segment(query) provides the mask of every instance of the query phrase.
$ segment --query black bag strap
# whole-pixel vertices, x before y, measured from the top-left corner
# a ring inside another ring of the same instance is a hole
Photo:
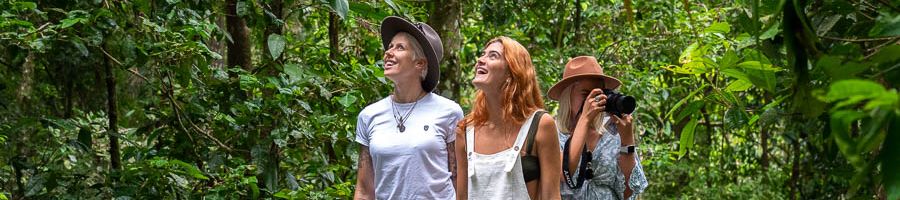
[[[569,154],[570,144],[572,139],[571,135],[566,141],[564,145],[564,149],[562,154],[563,160],[563,175],[566,181],[567,186],[572,189],[577,189],[582,187],[584,183],[587,179],[591,179],[593,177],[588,177],[587,173],[590,168],[590,163],[592,155],[591,151],[587,151],[587,147],[586,144],[583,151],[581,157],[580,166],[577,170],[579,171],[579,177],[571,177],[575,175],[569,171]]]
[[[533,152],[534,151],[532,147],[534,143],[534,138],[536,134],[541,118],[546,111],[542,110],[539,110],[535,112],[530,125],[529,130],[526,141],[526,146],[528,150],[527,156],[528,155],[534,155]]]

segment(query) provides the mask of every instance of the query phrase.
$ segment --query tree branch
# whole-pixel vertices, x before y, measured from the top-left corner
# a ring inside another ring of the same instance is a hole
[[[878,41],[895,39],[900,38],[900,36],[889,37],[873,38],[842,38],[827,36],[819,36],[822,38],[833,40],[849,42],[865,42]]]

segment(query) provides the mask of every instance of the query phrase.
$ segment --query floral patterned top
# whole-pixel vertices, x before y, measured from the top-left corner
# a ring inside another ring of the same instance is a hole
[[[606,125],[607,132],[602,135],[593,151],[591,163],[593,170],[594,178],[586,180],[582,187],[577,189],[572,189],[565,183],[561,183],[561,191],[562,199],[566,199],[579,200],[583,199],[598,200],[623,200],[625,189],[625,178],[623,173],[618,164],[619,148],[621,144],[620,136],[614,123],[607,117],[603,119]],[[628,200],[633,200],[646,189],[648,183],[641,165],[639,152],[635,152],[635,166],[632,171],[629,181],[629,185],[633,192]],[[570,134],[560,132],[558,135],[560,141],[561,151]],[[572,174],[572,177],[578,177],[578,170]]]

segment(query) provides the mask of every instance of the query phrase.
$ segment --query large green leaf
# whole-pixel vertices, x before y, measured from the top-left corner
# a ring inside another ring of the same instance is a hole
[[[689,150],[693,148],[694,139],[694,135],[695,129],[697,125],[697,119],[695,118],[691,118],[691,119],[688,123],[682,130],[680,138],[678,155],[679,157],[683,157]]]
[[[731,26],[729,23],[725,22],[716,22],[711,25],[704,30],[704,33],[711,33],[726,34],[730,32],[731,30]]]
[[[865,114],[857,111],[841,110],[831,114],[831,131],[834,136],[837,145],[843,154],[852,165],[858,169],[864,168],[865,163],[864,159],[860,153],[860,152],[855,151],[857,143],[855,139],[851,138],[850,133],[850,128],[855,121],[865,117]]]
[[[872,62],[883,63],[887,63],[895,61],[899,59],[900,59],[900,45],[894,44],[895,45],[890,45],[880,49],[879,50],[876,54],[871,57]]]
[[[333,0],[331,7],[336,14],[342,19],[346,19],[347,14],[349,9],[348,1],[346,0]]]
[[[834,102],[838,100],[850,98],[855,97],[861,97],[866,99],[876,97],[885,92],[885,88],[879,84],[868,80],[851,79],[849,80],[844,80],[838,81],[833,83],[830,88],[824,99],[827,102]]]
[[[272,59],[277,59],[282,53],[285,47],[285,39],[282,35],[276,34],[273,34],[269,35],[267,40],[270,56],[271,54]]]
[[[179,160],[174,159],[169,161],[169,163],[173,164],[177,167],[181,169],[184,173],[192,177],[203,180],[208,180],[208,177],[207,177],[195,166],[184,162]]]
[[[816,66],[823,69],[828,75],[836,80],[839,80],[853,78],[858,74],[867,70],[870,66],[859,63],[854,62],[850,62],[842,63],[842,58],[835,56],[825,56],[816,61]]]

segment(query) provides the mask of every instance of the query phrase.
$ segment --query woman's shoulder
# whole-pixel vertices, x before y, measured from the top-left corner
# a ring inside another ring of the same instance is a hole
[[[358,116],[359,118],[363,118],[373,116],[383,112],[389,111],[391,106],[389,100],[390,96],[388,96],[368,105],[361,110]]]
[[[452,100],[435,93],[429,93],[430,97],[429,98],[431,106],[434,106],[434,108],[445,109],[452,112],[457,112],[461,114],[462,113],[462,109],[460,105],[456,102]]]

